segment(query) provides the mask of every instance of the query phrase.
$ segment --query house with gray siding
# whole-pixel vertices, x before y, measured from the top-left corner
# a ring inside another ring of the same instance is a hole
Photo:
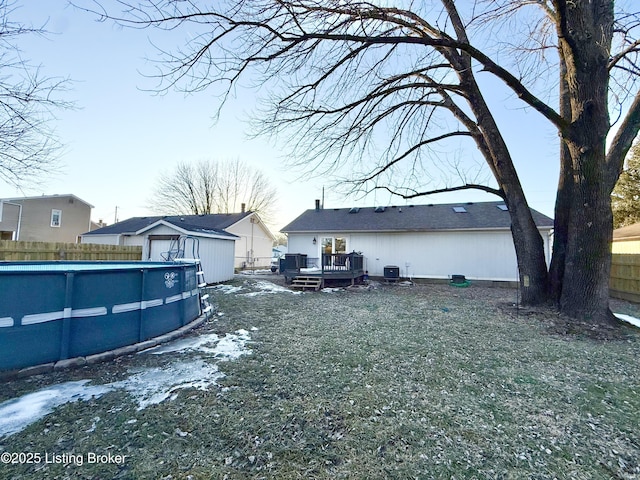
[[[319,266],[323,254],[359,252],[364,256],[364,268],[370,276],[383,276],[385,266],[398,266],[401,277],[447,279],[454,275],[463,275],[470,280],[517,281],[518,271],[515,250],[510,228],[511,222],[508,210],[503,201],[491,202],[415,205],[357,208],[321,208],[317,202],[316,208],[307,210],[281,230],[288,235],[288,252],[307,255],[307,265]],[[537,211],[531,210],[542,239],[547,262],[550,262],[553,220]]]

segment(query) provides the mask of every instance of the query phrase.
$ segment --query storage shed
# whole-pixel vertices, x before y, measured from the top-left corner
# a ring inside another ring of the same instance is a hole
[[[120,222],[82,235],[82,243],[92,243],[142,246],[142,261],[160,261],[167,260],[169,251],[181,236],[187,236],[194,240],[187,242],[184,257],[199,257],[205,276],[206,283],[213,283],[222,282],[233,278],[234,272],[234,266],[235,244],[238,237],[224,230],[212,228],[212,216],[204,215],[196,216],[137,217]]]
[[[241,213],[164,216],[135,217],[83,234],[80,239],[84,243],[95,243],[115,245],[127,245],[144,246],[146,239],[139,231],[161,220],[180,228],[188,228],[194,231],[208,231],[228,233],[235,237],[234,268],[269,268],[272,256],[272,247],[275,238],[256,212],[247,211],[243,209]]]

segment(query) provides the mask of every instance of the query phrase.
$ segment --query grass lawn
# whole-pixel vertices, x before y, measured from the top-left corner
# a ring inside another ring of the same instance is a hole
[[[222,373],[213,385],[180,388],[165,400],[142,408],[124,389],[115,389],[91,400],[67,403],[17,433],[0,439],[0,450],[5,452],[106,453],[127,455],[122,464],[62,464],[0,465],[0,478],[329,479],[523,479],[640,479],[640,330],[624,326],[622,339],[603,341],[580,335],[558,335],[549,314],[514,310],[515,290],[476,287],[457,289],[444,285],[382,286],[378,288],[296,294],[274,290],[257,278],[236,278],[229,288],[213,288],[211,294],[221,315],[193,334],[225,336],[241,329],[249,331],[248,354],[224,361],[203,351],[176,351],[160,355],[140,354],[104,364],[11,382],[0,395],[0,402],[61,382],[91,379],[91,386],[122,380],[133,371],[177,362],[209,365]],[[638,316],[638,307],[618,301],[616,311]]]

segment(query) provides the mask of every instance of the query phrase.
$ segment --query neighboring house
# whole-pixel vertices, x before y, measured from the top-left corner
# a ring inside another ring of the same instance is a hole
[[[94,206],[71,194],[0,199],[0,238],[13,240],[76,243],[80,235],[88,230],[91,224],[91,210]]]
[[[634,224],[616,229],[613,232],[612,253],[619,253],[640,254],[640,223],[636,223]]]
[[[447,279],[454,275],[464,275],[471,280],[516,281],[518,277],[515,250],[510,229],[510,217],[504,202],[487,202],[429,205],[412,205],[369,208],[353,208],[321,209],[316,201],[316,209],[309,209],[280,231],[288,235],[288,249],[290,253],[306,254],[308,265],[320,266],[321,253],[338,253],[361,252],[364,257],[364,267],[371,276],[384,276],[384,266],[398,266],[402,277]],[[532,209],[533,217],[542,237],[547,263],[550,259],[552,219]]]
[[[236,214],[194,215],[135,217],[82,235],[82,243],[90,243],[143,246],[143,260],[164,260],[174,241],[180,236],[187,235],[198,239],[199,253],[192,253],[192,244],[187,245],[185,256],[200,255],[207,282],[211,283],[224,281],[233,277],[234,268],[253,264],[257,267],[270,265],[273,236],[255,213],[249,212]]]

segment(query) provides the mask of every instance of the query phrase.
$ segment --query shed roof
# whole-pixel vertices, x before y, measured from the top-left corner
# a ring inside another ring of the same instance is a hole
[[[209,234],[213,233],[232,237],[236,236],[223,230],[252,214],[252,212],[242,212],[244,213],[222,214],[194,215],[162,216],[135,217],[98,229],[82,234],[86,236],[93,235],[109,235],[128,234],[133,235],[161,221],[186,231],[196,233],[204,233]]]
[[[281,231],[286,233],[307,232],[387,232],[410,231],[509,229],[511,224],[510,216],[503,201],[492,202],[391,206],[383,207],[320,209],[311,209],[306,211],[286,226]],[[538,228],[549,229],[553,227],[553,219],[532,209],[533,218]]]

